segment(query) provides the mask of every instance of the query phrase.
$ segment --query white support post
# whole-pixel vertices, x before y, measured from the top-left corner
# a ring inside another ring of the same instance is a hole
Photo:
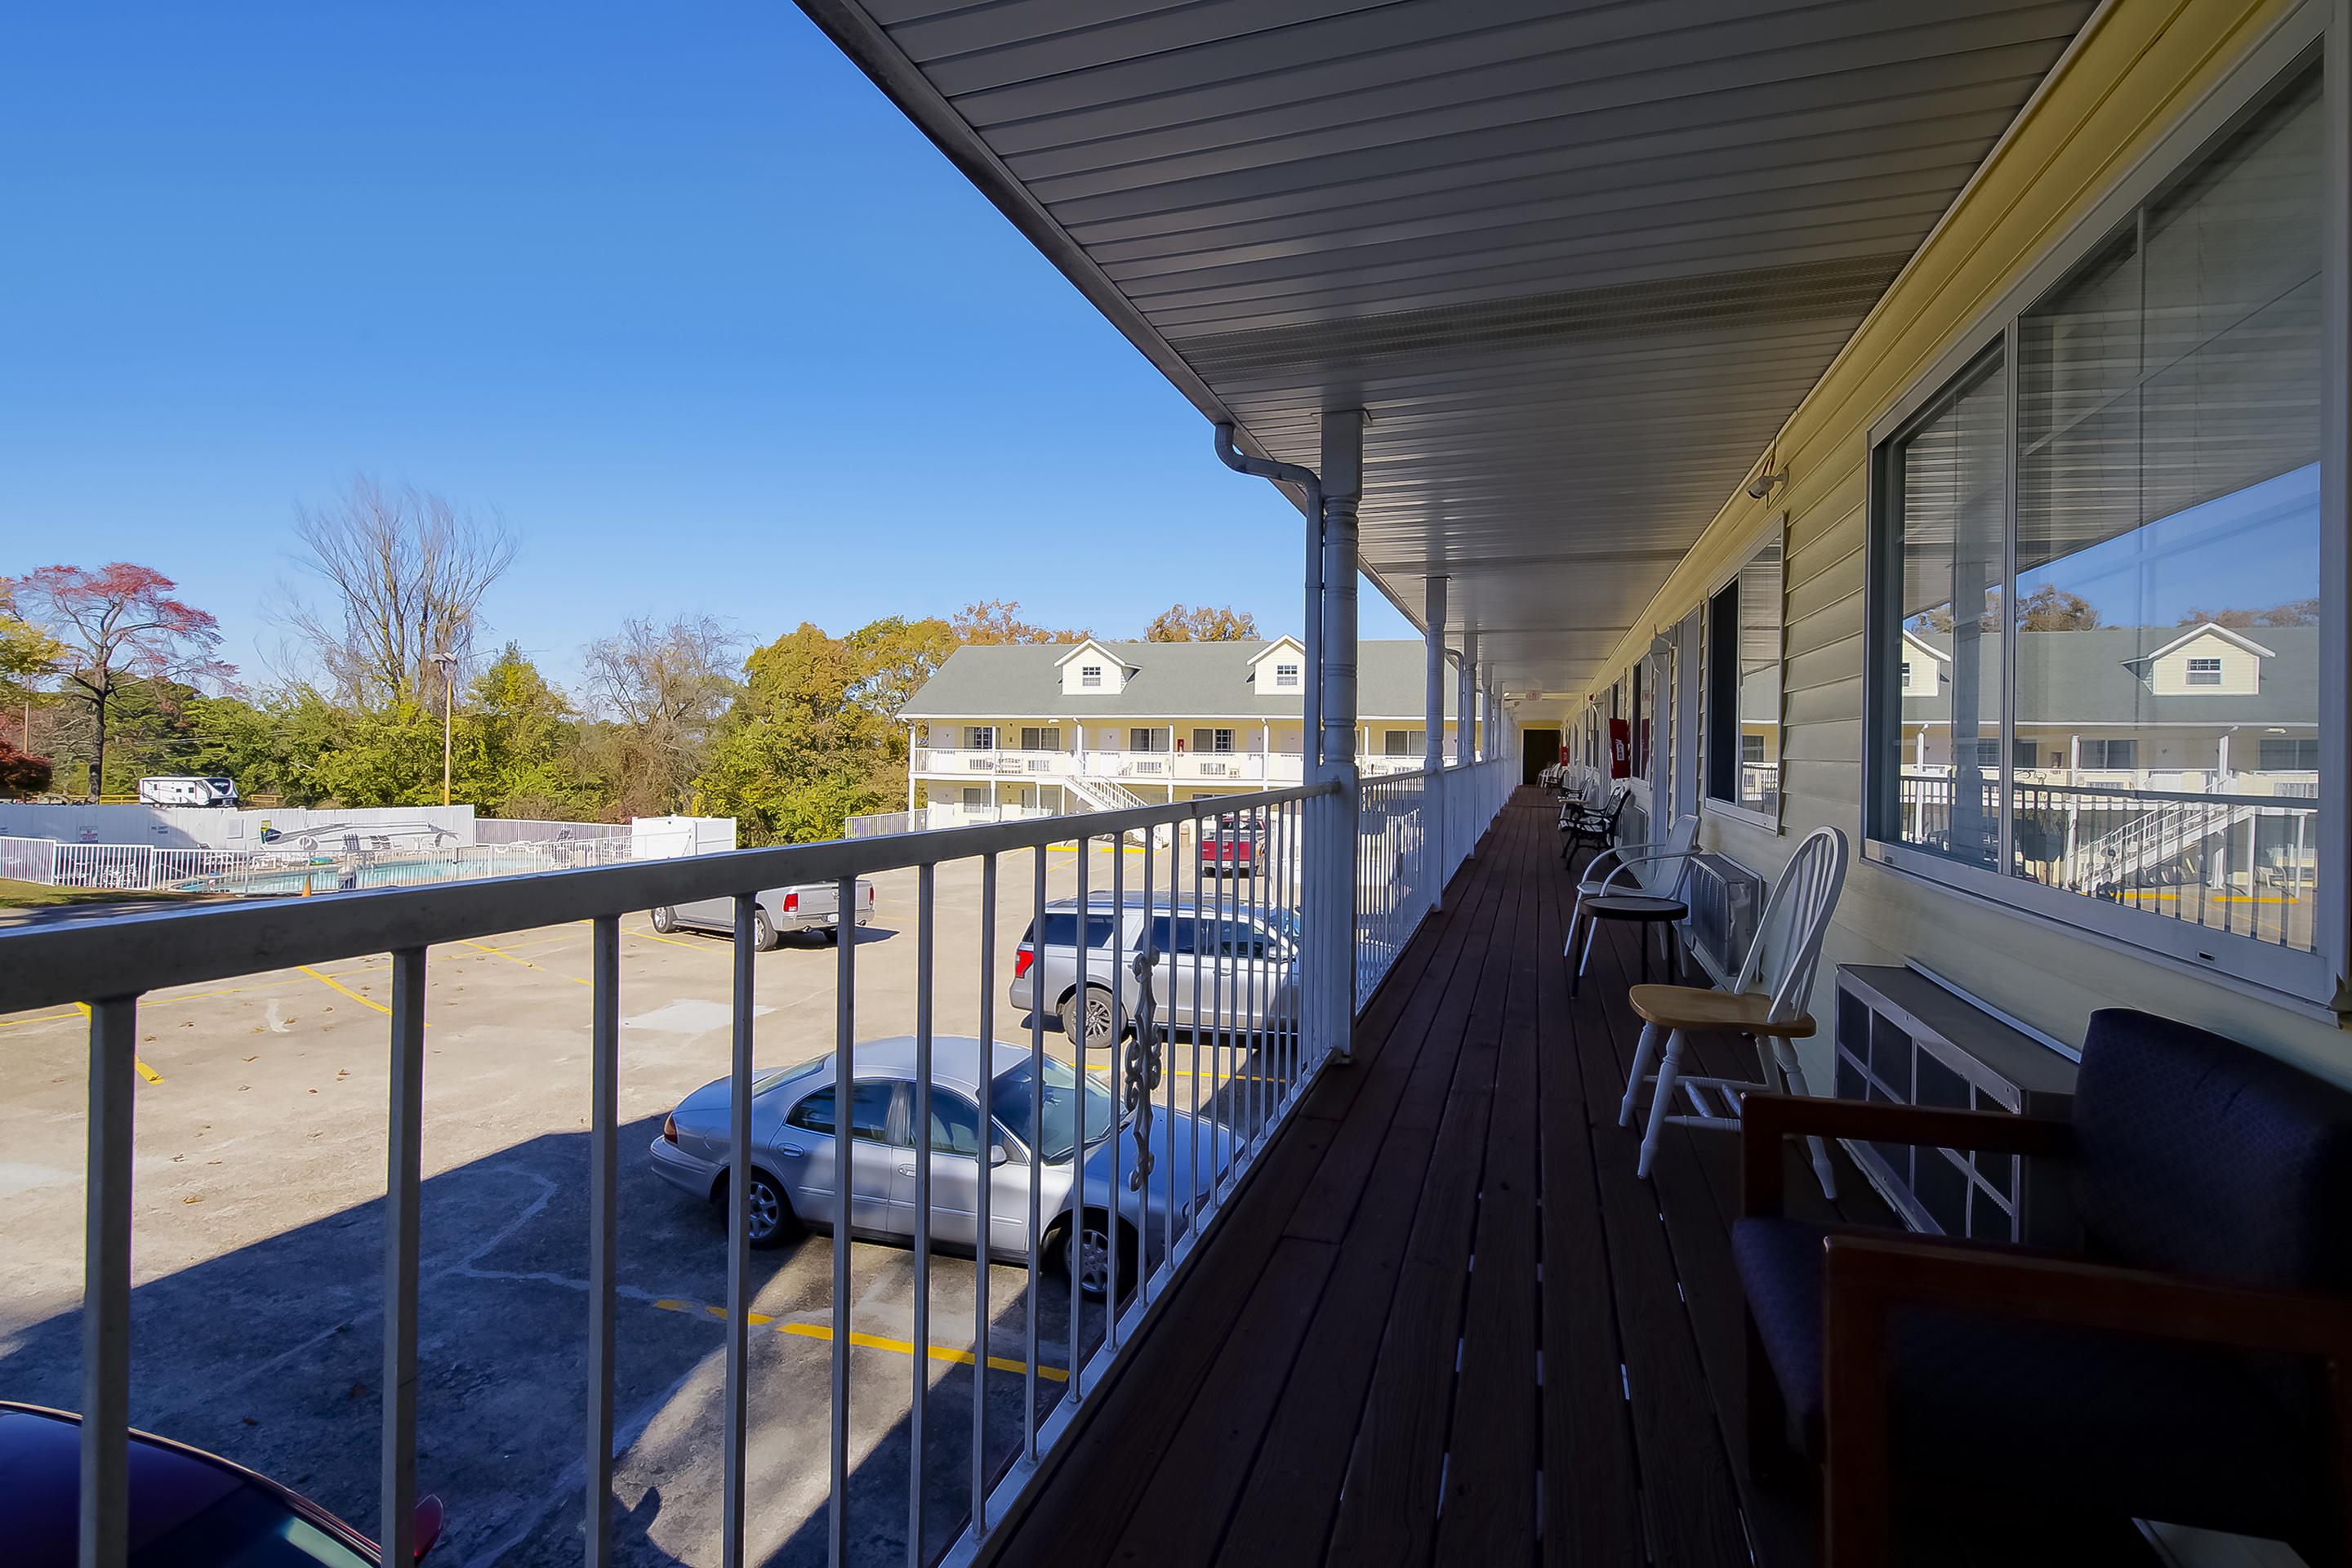
[[[2352,0],[2332,0],[2324,47],[2324,201],[2322,221],[2322,338],[2320,581],[2340,588],[2352,570],[2347,530],[2352,526]],[[2326,866],[2346,865],[2347,794],[2342,783],[2352,769],[2352,691],[2347,691],[2347,666],[2352,666],[2352,643],[2342,614],[2322,617],[2320,776],[2330,784],[2320,792],[2316,826]],[[2352,1002],[2352,931],[2347,931],[2347,905],[2340,892],[2315,901],[2314,947],[2332,967],[2338,1007]]]
[[[1425,581],[1424,623],[1425,667],[1424,720],[1425,729],[1424,768],[1430,773],[1422,806],[1425,862],[1429,868],[1431,910],[1441,909],[1445,876],[1444,741],[1445,621],[1448,578],[1434,574]]]
[[[1478,637],[1475,629],[1464,633],[1457,673],[1457,723],[1459,733],[1457,749],[1460,761],[1465,766],[1477,759],[1475,679],[1477,663]]]
[[[1320,474],[1324,497],[1323,598],[1317,679],[1323,728],[1323,775],[1339,784],[1323,850],[1326,948],[1322,956],[1332,1004],[1324,1038],[1334,1059],[1352,1060],[1357,838],[1360,795],[1356,763],[1358,624],[1358,514],[1362,487],[1363,411],[1352,408],[1327,411],[1322,415]]]

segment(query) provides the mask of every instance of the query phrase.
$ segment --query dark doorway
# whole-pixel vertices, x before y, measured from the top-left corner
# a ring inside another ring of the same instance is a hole
[[[1559,761],[1560,735],[1557,727],[1526,728],[1522,730],[1523,784],[1534,785],[1542,771]]]

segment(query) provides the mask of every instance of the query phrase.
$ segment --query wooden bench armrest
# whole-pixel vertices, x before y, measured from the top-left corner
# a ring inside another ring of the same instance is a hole
[[[1750,1094],[1743,1098],[1741,1112],[1742,1212],[1752,1216],[1782,1213],[1784,1165],[1781,1142],[1790,1136],[1811,1135],[2060,1158],[2073,1152],[2073,1131],[2069,1121],[1996,1111],[1951,1110],[1881,1104],[1804,1095]]]
[[[1888,1319],[1893,1307],[1907,1303],[2037,1323],[2316,1358],[2328,1364],[2334,1432],[2334,1489],[2345,1542],[2352,1546],[2352,1300],[2242,1286],[2106,1265],[2078,1258],[2002,1252],[1900,1237],[1841,1234],[1826,1238],[1823,1283],[1826,1465],[1825,1561],[1834,1568],[1875,1568],[1887,1561],[1887,1491],[1891,1482]]]

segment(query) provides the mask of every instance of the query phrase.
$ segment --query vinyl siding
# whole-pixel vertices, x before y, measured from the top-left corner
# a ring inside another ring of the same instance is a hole
[[[1766,505],[1736,492],[1618,646],[1594,689],[1601,689],[1729,573],[1785,510],[1782,828],[1777,834],[1729,816],[1710,817],[1706,843],[1774,878],[1801,836],[1824,824],[1841,828],[1860,849],[1867,434],[2193,105],[2294,8],[2279,0],[2120,1],[2105,10],[1924,249],[1789,421],[1776,447],[1790,483]],[[1863,860],[1856,853],[1826,951],[1816,1016],[1824,1016],[1835,963],[1921,961],[2063,1040],[2079,1042],[2093,1009],[2134,1005],[2220,1030],[2352,1084],[2352,1039],[2310,1011],[2267,1003],[2171,966]],[[1815,1088],[1825,1087],[1827,1044],[1813,1041],[1806,1060]]]

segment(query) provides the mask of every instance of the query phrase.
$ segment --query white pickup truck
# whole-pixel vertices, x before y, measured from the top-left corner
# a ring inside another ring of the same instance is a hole
[[[836,883],[819,882],[766,890],[758,894],[754,921],[754,946],[762,952],[774,949],[786,933],[816,933],[837,940],[841,920]],[[680,906],[656,908],[649,914],[656,931],[668,933],[684,928],[731,935],[734,929],[734,900],[718,897]],[[856,925],[870,925],[875,913],[875,888],[870,879],[858,879],[853,917]]]

